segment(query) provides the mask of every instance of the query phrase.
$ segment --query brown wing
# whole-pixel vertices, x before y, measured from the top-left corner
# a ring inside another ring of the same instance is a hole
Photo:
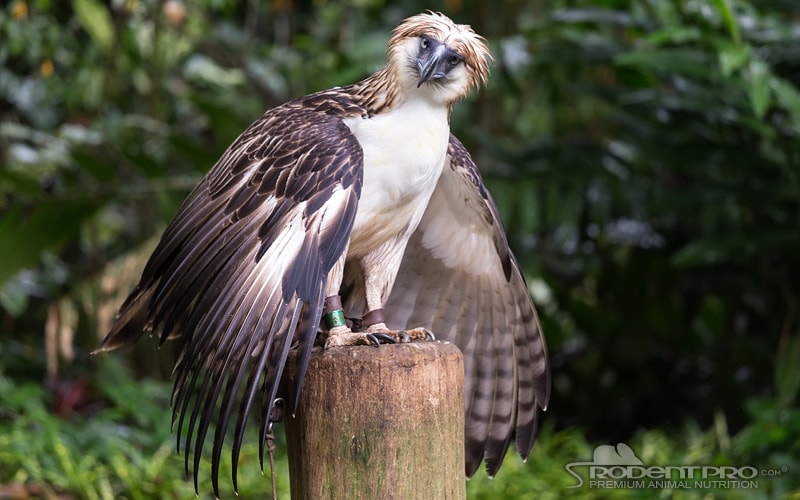
[[[113,328],[96,351],[106,351],[135,342],[145,330],[161,331],[161,342],[177,337],[179,344],[173,395],[173,421],[177,420],[179,449],[184,425],[188,425],[185,446],[187,474],[190,456],[193,452],[195,488],[201,453],[210,422],[217,420],[212,456],[212,481],[218,497],[218,472],[222,445],[229,419],[237,412],[232,452],[234,488],[243,430],[259,390],[264,394],[260,407],[262,447],[270,413],[290,347],[295,342],[300,351],[296,392],[300,387],[321,315],[326,276],[348,242],[362,185],[363,154],[360,145],[340,119],[293,102],[270,111],[249,127],[228,149],[186,200],[164,233],[144,271],[140,283],[122,307]]]
[[[515,258],[511,253],[493,200],[484,187],[477,168],[462,144],[451,134],[446,166],[419,226],[409,242],[398,276],[385,309],[389,326],[396,328],[427,327],[441,339],[451,341],[460,347],[464,355],[466,414],[466,476],[471,477],[485,457],[489,475],[495,475],[501,464],[513,435],[519,452],[525,459],[529,455],[536,433],[538,408],[546,409],[550,390],[549,366],[544,337],[526,285]]]

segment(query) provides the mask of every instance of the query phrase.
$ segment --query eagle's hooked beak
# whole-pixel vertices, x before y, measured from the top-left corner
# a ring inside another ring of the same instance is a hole
[[[430,80],[437,80],[443,78],[455,66],[463,60],[459,54],[449,48],[444,44],[429,40],[430,46],[421,50],[417,60],[419,75],[418,87]]]

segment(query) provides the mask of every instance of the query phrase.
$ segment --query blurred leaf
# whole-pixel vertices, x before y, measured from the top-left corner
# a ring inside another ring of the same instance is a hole
[[[764,116],[771,103],[770,74],[767,65],[763,61],[757,60],[751,60],[748,69],[748,90],[750,97],[750,101],[755,115],[760,118]]]
[[[0,284],[0,306],[8,312],[11,316],[16,317],[22,315],[29,304],[29,290],[23,286],[16,286],[9,281],[4,284]]]
[[[777,403],[779,408],[786,409],[795,404],[800,390],[800,335],[795,335],[785,340],[787,341],[780,347],[776,361],[775,372],[775,382],[777,394]]]
[[[83,220],[95,212],[98,207],[96,203],[86,200],[74,200],[45,204],[29,209],[14,207],[0,218],[0,281],[0,286],[21,269],[36,267],[42,251],[56,249],[67,242],[76,240]]]
[[[235,110],[221,102],[212,99],[206,96],[198,95],[194,97],[194,104],[206,114],[210,120],[210,125],[223,144],[227,144],[233,141],[244,129],[248,124],[245,120],[241,118]],[[204,169],[208,169],[212,165],[214,160],[204,166],[198,165],[195,166]],[[260,112],[254,112],[251,120],[256,118]]]
[[[736,71],[740,69],[749,61],[750,55],[750,46],[733,44],[727,43],[719,49],[719,60],[722,76],[729,77]]]
[[[741,38],[739,26],[729,5],[727,0],[713,0],[713,2],[721,16],[725,27],[736,44],[741,44]]]
[[[34,194],[41,191],[41,185],[39,181],[36,177],[30,175],[26,172],[18,170],[13,170],[6,168],[0,168],[0,194],[6,193],[17,196],[24,194]],[[0,203],[0,209],[3,207]]]
[[[709,78],[714,70],[709,64],[708,56],[695,49],[685,48],[648,48],[627,52],[614,57],[614,62],[619,65],[627,65],[650,69],[663,74],[676,74],[704,78]]]
[[[671,258],[672,265],[679,269],[744,261],[754,256],[758,249],[780,248],[786,245],[791,245],[794,241],[794,236],[789,234],[784,230],[771,228],[762,231],[747,233],[738,233],[721,236],[710,236],[697,239],[688,243],[673,254]]]
[[[113,39],[113,25],[110,14],[105,6],[96,0],[73,0],[73,6],[77,17],[83,27],[89,34],[98,46],[107,52],[111,47]]]
[[[244,83],[246,78],[245,72],[241,69],[234,69],[223,67],[212,59],[201,55],[194,55],[188,59],[183,70],[186,78],[201,84],[228,87],[233,87],[238,86]]]
[[[669,44],[679,44],[700,39],[702,36],[702,31],[695,26],[678,26],[674,25],[665,27],[655,30],[644,39],[653,46]]]
[[[79,147],[75,147],[71,153],[74,164],[79,165],[81,169],[91,176],[92,178],[101,183],[113,183],[117,180],[119,173],[112,161],[106,155],[104,150],[93,146],[85,145]]]
[[[721,298],[715,295],[709,295],[704,298],[697,316],[695,324],[695,331],[704,344],[708,346],[713,346],[724,334],[724,330],[728,317],[730,316],[725,303]]]
[[[776,76],[772,76],[769,81],[770,87],[774,93],[776,103],[791,113],[794,123],[795,133],[800,136],[800,90],[786,80]]]

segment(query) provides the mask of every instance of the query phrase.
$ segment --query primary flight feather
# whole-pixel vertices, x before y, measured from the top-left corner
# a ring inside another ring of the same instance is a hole
[[[298,98],[268,111],[236,139],[185,201],[169,225],[144,270],[139,284],[122,306],[113,326],[96,353],[135,343],[147,330],[159,332],[161,341],[175,338],[179,342],[172,404],[179,437],[186,431],[184,454],[197,482],[200,454],[211,423],[216,422],[212,451],[212,482],[217,493],[220,456],[227,427],[235,416],[233,454],[234,473],[248,415],[259,413],[262,443],[290,349],[298,349],[297,385],[287,397],[295,402],[319,327],[325,327],[325,348],[425,338],[431,334],[458,345],[464,354],[466,414],[465,430],[466,474],[471,477],[484,459],[490,476],[496,473],[513,438],[522,457],[527,458],[535,439],[538,410],[546,408],[551,387],[545,340],[522,274],[508,244],[494,204],[468,151],[448,130],[452,106],[486,81],[491,56],[483,38],[437,12],[413,16],[399,23],[387,46],[387,66],[359,83]]]

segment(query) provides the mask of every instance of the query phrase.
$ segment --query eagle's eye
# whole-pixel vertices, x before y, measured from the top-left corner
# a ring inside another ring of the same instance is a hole
[[[452,67],[454,67],[459,64],[463,61],[462,57],[458,55],[451,55],[447,60],[448,65]]]
[[[421,40],[420,44],[420,48],[424,50],[425,49],[429,48],[430,44],[430,42],[428,38],[426,37],[422,37]]]

